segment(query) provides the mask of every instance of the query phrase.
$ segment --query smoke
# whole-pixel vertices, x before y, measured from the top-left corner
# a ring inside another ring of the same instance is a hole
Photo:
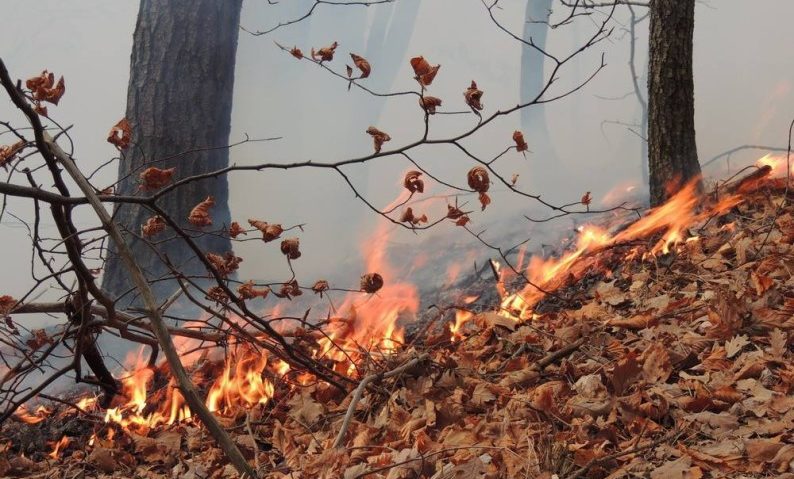
[[[233,109],[232,142],[245,138],[283,137],[276,141],[246,143],[231,150],[231,161],[238,165],[303,161],[330,162],[368,154],[372,147],[366,128],[372,124],[392,135],[392,145],[402,145],[420,137],[423,117],[414,97],[395,97],[372,109],[370,96],[306,62],[301,62],[274,47],[273,41],[307,51],[340,41],[333,67],[342,72],[351,52],[365,55],[378,8],[319,6],[310,19],[263,36],[240,33]],[[67,93],[60,105],[50,110],[58,120],[71,125],[79,165],[92,170],[115,153],[104,140],[107,130],[124,114],[132,35],[138,6],[131,2],[109,4],[101,0],[27,2],[16,0],[0,4],[4,27],[0,33],[0,53],[14,75],[25,78],[46,68],[66,77]],[[727,0],[698,6],[695,42],[696,123],[701,161],[742,143],[781,144],[794,107],[791,80],[794,58],[784,49],[794,41],[788,19],[794,14],[794,4],[785,0],[770,0],[762,3]],[[544,112],[556,158],[511,153],[497,163],[499,171],[509,178],[517,172],[519,183],[553,203],[574,202],[589,190],[598,205],[615,186],[640,180],[640,139],[621,124],[639,122],[639,108],[630,93],[627,36],[619,23],[612,37],[588,51],[561,72],[553,90],[562,93],[598,67],[603,51],[607,67],[587,86],[569,98],[547,105]],[[230,175],[232,217],[240,223],[252,217],[289,226],[301,224],[301,258],[293,264],[298,277],[306,285],[322,277],[338,287],[355,287],[365,268],[360,246],[379,220],[352,192],[341,176],[329,169],[310,169],[237,173]],[[415,20],[389,23],[389,30],[413,28],[406,53],[398,58],[386,45],[384,57],[368,58],[373,67],[372,84],[392,92],[417,88],[407,60],[419,54],[443,66],[429,93],[444,100],[442,111],[466,111],[462,94],[472,79],[484,90],[485,114],[516,105],[519,95],[521,46],[495,27],[478,0],[439,0],[420,3]],[[532,251],[585,220],[566,218],[555,224],[532,225],[522,218],[550,213],[546,208],[494,186],[492,206],[474,217],[474,230],[488,229],[488,238],[507,247],[511,237],[529,237]],[[418,270],[447,272],[449,260],[490,255],[475,240],[449,224],[420,235],[398,230],[389,240],[406,272],[421,278],[434,276]],[[385,206],[401,191],[401,174],[412,165],[395,156],[344,169],[372,205]],[[240,278],[283,282],[292,275],[276,245],[251,241],[242,245],[236,253],[244,258]],[[413,157],[439,176],[461,186],[473,162],[451,146],[417,148]],[[245,2],[241,23],[250,30],[263,30],[303,14],[314,2],[303,0],[271,5],[267,2]],[[472,153],[491,158],[510,144],[512,131],[520,127],[519,114],[493,122],[465,143]],[[27,231],[7,215],[2,222],[4,270],[29,271]],[[594,30],[593,22],[585,18],[573,26],[559,28],[549,33],[548,48],[555,54],[566,55]],[[471,127],[476,120],[471,114],[432,117],[432,137],[444,137]],[[495,12],[508,28],[520,35],[526,1],[500,1],[503,9]],[[20,296],[28,285],[16,277],[0,276],[0,292]],[[415,208],[437,218],[446,208],[444,199],[419,202]],[[637,31],[639,71],[646,60],[647,23]],[[111,166],[95,177],[98,186],[113,183],[116,170]],[[8,101],[1,101],[0,119],[21,120]],[[751,151],[733,156],[732,166],[747,164],[761,155]],[[447,189],[429,181],[425,197],[448,194]],[[78,224],[93,224],[91,212],[81,207],[77,212]],[[10,202],[10,210],[25,217],[31,211],[22,202]],[[31,328],[53,323],[53,318],[29,318]],[[478,208],[476,197],[460,197],[473,208]],[[383,71],[395,71],[393,78],[380,78]],[[44,231],[55,234],[53,225],[43,224]],[[625,11],[616,18],[625,25]]]

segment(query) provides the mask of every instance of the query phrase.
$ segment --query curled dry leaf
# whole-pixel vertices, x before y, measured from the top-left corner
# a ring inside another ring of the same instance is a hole
[[[238,222],[234,221],[235,222],[232,222],[229,228],[229,235],[231,238],[235,238],[241,234],[246,234],[246,233],[245,229],[241,227],[241,226]]]
[[[34,100],[38,102],[45,101],[57,105],[59,101],[65,92],[65,84],[63,75],[55,84],[55,75],[45,70],[38,76],[30,78],[26,81],[26,87],[31,90]]]
[[[410,62],[415,74],[415,79],[424,87],[429,86],[434,79],[440,67],[440,65],[431,66],[429,62],[422,56],[411,58]]]
[[[484,109],[481,101],[483,95],[483,91],[479,90],[475,81],[472,81],[470,86],[464,93],[464,97],[467,104],[475,113]]]
[[[590,205],[592,200],[591,193],[590,191],[587,191],[585,195],[583,195],[581,199],[581,203],[586,206]]]
[[[383,144],[391,140],[391,137],[386,133],[379,130],[373,126],[370,126],[365,132],[373,137],[374,149],[376,153],[380,153]]]
[[[279,238],[284,230],[280,224],[273,224],[258,220],[252,219],[247,220],[251,226],[257,229],[262,232],[264,241],[269,242]]]
[[[384,281],[381,275],[377,273],[369,273],[361,276],[360,286],[362,291],[372,294],[376,292],[382,288],[384,284]]]
[[[159,215],[155,215],[155,216],[148,218],[146,222],[142,225],[141,229],[143,237],[151,237],[164,231],[167,225],[164,219]]]
[[[303,52],[296,46],[295,46],[290,50],[290,54],[294,57],[298,59],[303,59],[304,57]]]
[[[312,48],[311,53],[312,58],[316,60],[323,61],[332,61],[335,51],[338,46],[338,42],[335,41],[329,46],[321,48],[316,51]]]
[[[189,222],[193,225],[199,227],[208,226],[212,224],[212,220],[209,214],[209,209],[215,205],[214,196],[209,196],[204,200],[193,208],[188,218]]]
[[[488,191],[490,185],[490,181],[488,173],[486,169],[480,166],[471,169],[467,175],[467,181],[469,186],[475,191],[480,193],[484,193]]]
[[[514,173],[511,178],[511,185],[514,186],[515,186],[518,180],[520,174]]]
[[[291,299],[291,297],[299,296],[303,294],[296,279],[282,285],[279,292],[280,293],[273,293],[277,296],[283,298]]]
[[[524,152],[528,151],[528,146],[525,140],[522,132],[518,130],[515,130],[512,137],[516,145],[517,152]]]
[[[442,100],[436,97],[430,96],[424,96],[419,99],[419,104],[426,113],[431,115],[436,113],[436,108],[442,106]]]
[[[12,296],[8,295],[2,295],[0,298],[0,316],[7,316],[16,305],[17,301]]]
[[[411,170],[406,173],[404,179],[404,187],[412,193],[417,193],[415,192],[423,193],[424,189],[424,181],[419,177],[423,174],[419,171]]]
[[[471,219],[461,210],[456,206],[448,205],[448,211],[446,217],[455,221],[456,226],[465,226]]]
[[[156,167],[149,167],[140,174],[139,177],[141,183],[139,187],[141,190],[151,191],[159,189],[170,183],[176,168],[161,169]]]
[[[222,287],[218,286],[214,286],[209,289],[205,298],[216,303],[220,305],[224,305],[229,303],[230,299],[228,295]]]
[[[473,168],[468,172],[467,177],[468,185],[474,190],[479,193],[479,199],[483,210],[491,203],[491,199],[487,194],[490,185],[490,181],[488,173],[486,169],[478,166]]]
[[[347,76],[348,78],[352,78],[353,70],[349,65],[346,65],[346,70]]]
[[[323,292],[327,291],[330,287],[328,282],[325,280],[318,280],[312,287],[311,289],[322,297]]]
[[[26,143],[21,140],[11,145],[0,145],[0,166],[4,166],[18,153],[23,149]]]
[[[288,259],[292,260],[297,259],[301,256],[301,252],[299,250],[299,238],[290,238],[282,241],[280,247],[281,251]]]
[[[426,215],[423,214],[422,216],[418,217],[415,216],[413,211],[411,207],[408,207],[403,213],[401,217],[400,222],[407,222],[413,224],[411,225],[416,225],[420,223],[427,223],[428,220]]]
[[[352,53],[350,55],[353,61],[355,66],[362,72],[359,78],[366,78],[370,75],[371,71],[371,66],[367,60],[360,56]]]
[[[110,130],[107,137],[107,141],[122,150],[128,148],[130,144],[132,136],[131,126],[126,118],[123,118],[117,122]]]
[[[271,292],[270,287],[256,288],[253,281],[249,280],[237,288],[237,291],[241,298],[245,300],[253,299],[259,297],[264,299]]]
[[[239,270],[239,264],[244,260],[241,258],[236,256],[231,252],[226,252],[223,256],[212,253],[207,253],[206,256],[207,260],[209,261],[222,277],[226,277],[233,272]]]

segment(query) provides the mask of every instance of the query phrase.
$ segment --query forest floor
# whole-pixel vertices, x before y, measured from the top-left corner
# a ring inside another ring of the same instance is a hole
[[[629,245],[601,249],[588,256],[588,273],[558,290],[559,301],[550,301],[529,320],[520,323],[493,312],[477,312],[455,337],[447,327],[426,329],[419,340],[384,358],[358,401],[323,384],[287,388],[278,384],[274,401],[221,418],[243,452],[265,478],[436,478],[649,478],[794,477],[794,358],[792,347],[794,320],[794,208],[780,180],[748,188],[742,203],[689,229],[690,238],[663,256],[629,255]],[[49,478],[112,477],[173,478],[238,477],[205,430],[190,420],[165,427],[128,429],[102,424],[101,412],[85,415],[63,405],[34,427],[10,422],[0,430],[0,476]],[[65,435],[69,440],[53,455],[52,443]],[[332,447],[341,430],[340,447]]]

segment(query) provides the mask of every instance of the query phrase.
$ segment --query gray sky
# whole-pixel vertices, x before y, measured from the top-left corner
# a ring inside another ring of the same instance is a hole
[[[301,47],[304,52],[341,40],[335,67],[343,70],[348,51],[362,53],[371,10],[320,7],[311,24],[286,28],[264,37],[240,33],[231,139],[283,136],[283,141],[244,145],[231,151],[232,162],[243,164],[267,161],[332,161],[369,153],[372,141],[363,131],[370,125],[358,117],[354,107],[368,100],[357,91],[347,92],[345,83],[276,49],[272,41]],[[89,170],[115,154],[105,139],[108,129],[124,115],[132,35],[138,6],[136,1],[76,0],[3,0],[0,4],[0,53],[14,77],[27,78],[46,68],[66,78],[67,92],[60,105],[49,110],[63,124],[72,124],[78,163]],[[701,160],[744,143],[782,145],[794,110],[793,3],[789,0],[715,0],[698,5],[695,35],[696,124]],[[560,90],[590,72],[604,51],[608,66],[587,88],[572,97],[547,107],[547,119],[559,162],[571,172],[567,184],[545,184],[543,195],[563,201],[578,199],[586,189],[592,191],[596,203],[613,186],[639,178],[639,140],[622,126],[602,125],[602,120],[636,121],[639,111],[632,97],[614,102],[596,98],[621,96],[630,91],[626,37],[617,28],[613,38],[593,49],[560,75]],[[304,255],[297,264],[299,278],[346,277],[355,285],[357,244],[373,228],[374,218],[336,176],[317,171],[232,175],[232,217],[242,222],[251,217],[288,224],[307,223],[307,231],[301,235]],[[492,25],[480,0],[423,0],[406,58],[368,58],[373,66],[373,82],[393,80],[377,79],[379,65],[394,61],[403,66],[391,86],[394,91],[416,88],[407,59],[420,54],[443,66],[429,92],[444,99],[446,110],[464,110],[462,92],[473,78],[485,92],[486,113],[514,105],[518,99],[520,46]],[[0,226],[4,247],[1,253],[4,269],[17,273],[0,275],[0,292],[15,295],[25,292],[29,253],[26,231],[7,216]],[[400,191],[400,174],[409,166],[392,157],[356,173],[374,204],[385,205]],[[412,99],[388,101],[377,126],[391,134],[393,146],[414,140],[421,130],[421,111]],[[280,278],[287,273],[277,249],[249,243],[237,252],[245,256],[241,276]],[[250,29],[265,29],[301,10],[306,1],[272,6],[263,1],[246,1],[241,22]],[[449,148],[419,150],[417,157],[434,171],[462,185],[471,163]],[[472,150],[488,156],[505,149],[518,122],[517,115],[494,124],[468,143]],[[530,205],[494,190],[494,204],[476,222],[502,222],[512,228],[524,228],[515,218]],[[551,33],[549,49],[562,55],[594,27],[587,19],[574,29],[561,28]],[[514,31],[520,33],[524,1],[504,0],[500,18]],[[471,116],[433,119],[438,136],[471,127]],[[544,171],[528,171],[520,154],[505,159],[502,172],[543,179]],[[426,237],[473,246],[473,242],[449,226]],[[0,100],[0,118],[19,120],[7,99]],[[647,24],[639,29],[638,55],[645,59]],[[113,182],[116,170],[113,166],[97,179],[98,187]],[[734,164],[752,162],[761,152],[735,156]],[[419,241],[409,234],[397,234],[394,242]],[[10,210],[23,216],[28,210],[15,201]],[[437,202],[427,210],[437,215],[445,205]],[[431,193],[443,193],[443,189],[433,186]]]

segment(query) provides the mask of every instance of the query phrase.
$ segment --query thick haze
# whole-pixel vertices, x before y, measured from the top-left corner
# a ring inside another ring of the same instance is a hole
[[[310,21],[257,37],[241,32],[238,50],[231,143],[244,138],[284,137],[280,141],[243,144],[230,152],[233,164],[313,160],[322,163],[365,155],[372,150],[371,138],[363,132],[371,123],[392,135],[391,147],[411,142],[421,136],[422,116],[414,96],[387,101],[377,122],[371,118],[370,97],[308,62],[301,62],[277,49],[273,42],[308,50],[340,41],[333,67],[342,73],[350,51],[366,55],[366,38],[374,12],[381,7],[332,7],[320,5]],[[46,68],[66,77],[66,97],[49,111],[61,124],[71,124],[79,165],[91,170],[116,152],[105,140],[108,129],[124,115],[132,36],[139,2],[95,0],[3,0],[0,4],[0,54],[14,77],[27,78]],[[791,0],[714,0],[697,6],[695,41],[696,128],[701,163],[724,150],[743,144],[784,145],[787,125],[794,113],[794,59],[792,55],[794,4]],[[520,173],[519,185],[539,184],[539,194],[559,202],[575,201],[589,189],[596,204],[611,187],[640,178],[640,140],[622,126],[602,121],[638,122],[639,108],[632,94],[618,101],[598,97],[621,97],[630,91],[627,35],[617,27],[613,35],[561,71],[554,91],[560,92],[591,74],[604,52],[608,67],[580,92],[545,108],[551,139],[558,158],[538,171],[530,171],[521,155],[512,151],[499,168],[506,175]],[[444,100],[442,111],[466,111],[462,93],[473,78],[484,92],[485,114],[517,104],[521,46],[495,27],[480,0],[423,0],[420,8],[404,58],[371,57],[372,77],[363,82],[380,91],[416,89],[407,59],[421,54],[442,67],[429,93]],[[354,286],[360,272],[358,244],[372,228],[375,218],[333,171],[323,170],[264,171],[230,176],[232,217],[243,223],[250,217],[290,225],[304,222],[306,231],[300,234],[303,256],[296,264],[298,278],[306,283],[324,277]],[[0,292],[17,296],[28,288],[29,248],[26,230],[7,214],[0,225],[3,242]],[[346,169],[374,205],[384,206],[400,192],[401,175],[410,165],[393,156],[367,167]],[[277,246],[248,242],[236,252],[245,258],[240,277],[275,280],[289,276]],[[261,0],[245,2],[241,24],[251,30],[261,30],[300,15],[312,1],[283,0],[275,6]],[[435,174],[461,186],[472,163],[450,147],[418,149],[415,156]],[[536,206],[494,188],[494,205],[475,217],[476,225],[498,224],[514,230],[525,228],[520,214]],[[490,158],[509,145],[520,118],[515,114],[484,129],[465,144],[474,152]],[[588,18],[550,33],[549,51],[562,56],[594,31],[594,23]],[[432,117],[431,136],[439,137],[470,128],[475,120],[471,114]],[[474,248],[473,239],[444,224],[422,248],[449,248],[450,241]],[[520,33],[525,1],[506,0],[497,14],[512,31]],[[647,50],[647,20],[638,30],[638,65],[642,68]],[[0,119],[22,123],[5,96],[0,101]],[[436,217],[446,209],[442,200],[416,207]],[[562,185],[542,181],[553,171],[566,171],[569,179]],[[732,165],[747,164],[764,153],[752,152],[733,156]],[[98,177],[97,186],[113,183],[116,172],[115,164]],[[394,79],[378,76],[389,62],[400,67]],[[424,238],[401,233],[393,241],[407,243]],[[27,210],[12,201],[11,211],[23,216]],[[442,187],[432,184],[427,195],[445,193]],[[624,24],[628,17],[623,10],[616,18]]]

